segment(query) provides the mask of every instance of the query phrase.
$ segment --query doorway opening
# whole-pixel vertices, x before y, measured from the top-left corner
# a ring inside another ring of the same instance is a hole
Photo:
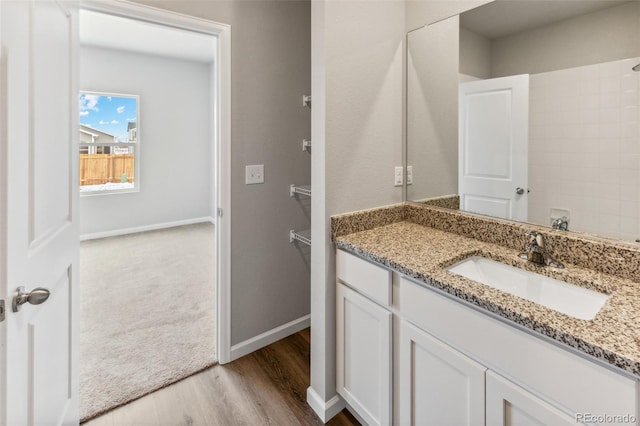
[[[86,132],[98,134],[101,126],[135,122],[135,191],[81,191],[79,212],[81,237],[80,262],[80,419],[85,420],[209,367],[218,360],[218,331],[225,328],[217,318],[223,317],[227,304],[219,296],[219,249],[224,232],[217,214],[221,196],[220,125],[219,37],[214,34],[181,28],[128,15],[132,11],[82,9],[79,14],[80,42],[80,90],[99,99],[91,105],[80,103],[80,118]],[[127,147],[119,139],[109,143],[109,149],[94,147],[89,140],[79,147],[94,156],[120,157],[107,164],[104,158],[90,158],[97,167],[90,173],[101,174],[100,165],[116,164]],[[136,96],[138,103],[135,117],[124,105],[111,105],[123,96]],[[114,116],[106,118],[100,115],[108,108],[114,111]],[[112,170],[105,170],[109,180],[114,179]]]

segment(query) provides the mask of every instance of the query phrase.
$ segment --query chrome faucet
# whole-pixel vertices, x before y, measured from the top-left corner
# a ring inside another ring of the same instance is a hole
[[[525,247],[525,252],[519,254],[520,257],[538,265],[547,266],[551,266],[560,269],[564,268],[564,265],[551,257],[545,247],[544,238],[543,234],[531,230],[527,235],[529,236],[529,242]]]

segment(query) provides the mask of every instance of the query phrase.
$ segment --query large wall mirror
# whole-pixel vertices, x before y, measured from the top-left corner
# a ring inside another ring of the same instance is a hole
[[[632,69],[640,64],[640,1],[540,0],[496,0],[461,14],[409,32],[407,38],[407,165],[411,177],[407,182],[407,200],[555,227],[607,237],[632,241],[640,240],[640,73]]]

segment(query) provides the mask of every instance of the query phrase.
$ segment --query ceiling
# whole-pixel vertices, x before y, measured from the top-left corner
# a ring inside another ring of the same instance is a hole
[[[557,22],[577,16],[620,5],[630,0],[497,0],[466,12],[460,15],[461,26],[490,39],[501,37]]]
[[[81,44],[169,57],[200,62],[210,63],[214,61],[216,46],[216,37],[191,31],[163,26],[146,22],[85,10],[80,10],[79,17],[79,35]]]

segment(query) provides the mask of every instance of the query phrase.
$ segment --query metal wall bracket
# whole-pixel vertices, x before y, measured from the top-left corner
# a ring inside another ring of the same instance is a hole
[[[302,102],[303,107],[306,107],[311,108],[311,95],[303,95],[303,104]]]
[[[5,302],[4,300],[0,300],[0,322],[4,321],[5,319]]]
[[[293,184],[291,185],[290,186],[290,197],[294,197],[297,194],[305,195],[306,196],[311,197],[312,193],[311,187],[310,185],[304,186],[297,186]]]
[[[296,231],[292,229],[291,231],[290,229],[289,239],[290,243],[292,243],[296,241],[299,241],[309,246],[311,246],[311,232],[310,230],[300,231]]]

